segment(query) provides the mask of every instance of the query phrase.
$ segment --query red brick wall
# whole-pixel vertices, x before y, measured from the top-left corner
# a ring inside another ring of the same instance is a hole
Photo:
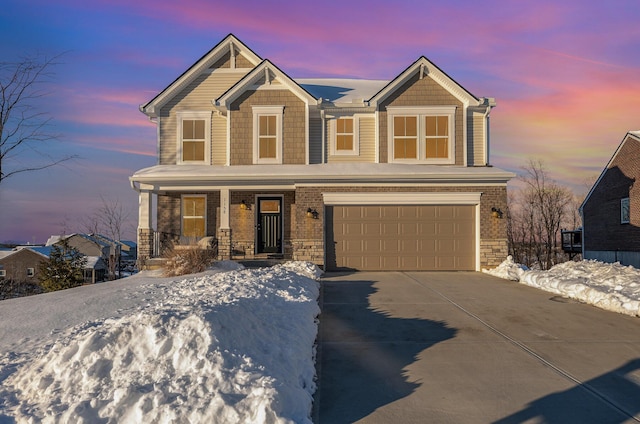
[[[583,209],[585,234],[583,243],[586,250],[603,250],[640,251],[640,182],[636,181],[640,178],[640,142],[628,136],[614,159],[591,194]],[[630,197],[630,224],[620,224],[620,199]]]

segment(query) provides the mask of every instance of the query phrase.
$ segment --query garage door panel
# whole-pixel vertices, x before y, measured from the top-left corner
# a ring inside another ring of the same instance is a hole
[[[342,267],[365,270],[475,270],[475,206],[424,205],[420,206],[400,205],[388,205],[386,206],[339,206],[327,207],[327,247],[327,265],[329,269]]]

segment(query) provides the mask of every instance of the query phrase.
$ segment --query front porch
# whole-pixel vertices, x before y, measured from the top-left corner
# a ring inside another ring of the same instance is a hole
[[[217,246],[217,260],[255,261],[269,263],[279,260],[305,260],[324,266],[323,223],[321,201],[304,195],[304,190],[286,190],[224,189],[215,189],[191,191],[162,191],[152,188],[144,190],[142,185],[139,189],[139,215],[138,244],[140,264],[155,264],[171,248],[181,245],[193,245],[207,240]],[[154,201],[156,205],[157,228],[152,228]]]

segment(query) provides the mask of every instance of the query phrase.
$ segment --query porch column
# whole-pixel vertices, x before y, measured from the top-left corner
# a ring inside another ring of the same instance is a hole
[[[153,244],[154,232],[152,226],[152,194],[148,191],[141,191],[139,193],[139,209],[138,232],[138,255],[139,259],[150,258],[153,253]]]
[[[218,231],[218,255],[219,259],[231,259],[231,239],[230,216],[230,189],[220,189],[220,227]]]

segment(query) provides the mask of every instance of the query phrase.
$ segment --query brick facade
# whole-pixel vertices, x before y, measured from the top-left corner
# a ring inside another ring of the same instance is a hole
[[[636,184],[640,176],[640,141],[628,134],[615,156],[606,169],[583,206],[584,245],[585,255],[590,257],[587,252],[600,252],[601,259],[605,260],[605,256],[610,257],[610,261],[619,260],[625,256],[621,252],[640,252],[640,184]],[[630,202],[630,223],[621,223],[621,199],[628,197]],[[608,255],[602,252],[613,252]]]

